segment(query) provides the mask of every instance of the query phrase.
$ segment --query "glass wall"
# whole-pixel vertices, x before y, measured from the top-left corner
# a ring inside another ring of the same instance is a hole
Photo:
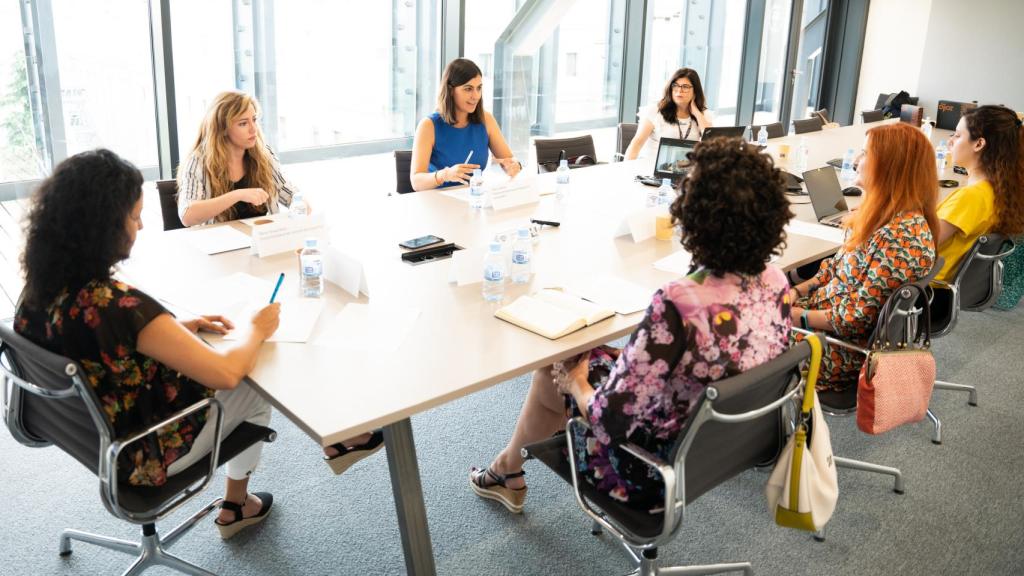
[[[36,136],[30,102],[19,2],[0,2],[0,183],[37,179],[43,175],[48,167],[36,146]]]
[[[765,124],[779,121],[782,114],[782,94],[784,83],[788,78],[785,68],[786,51],[789,39],[790,16],[792,8],[792,0],[768,0],[766,7],[758,73],[758,78],[754,114],[754,124]]]
[[[825,40],[828,9],[828,0],[805,0],[803,5],[798,52],[795,64],[795,80],[793,88],[791,116],[792,120],[808,118],[815,109],[819,93],[823,63],[823,51]]]

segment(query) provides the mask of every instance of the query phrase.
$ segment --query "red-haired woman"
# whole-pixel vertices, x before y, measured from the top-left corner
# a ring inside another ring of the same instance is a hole
[[[824,261],[815,277],[794,287],[791,295],[796,303],[791,312],[794,326],[831,333],[859,345],[865,345],[884,303],[899,285],[927,276],[933,266],[936,250],[933,231],[938,230],[939,222],[936,212],[936,186],[937,176],[933,149],[924,134],[904,123],[874,128],[868,131],[864,152],[858,167],[865,195],[859,209],[848,218],[844,225],[847,231],[845,243],[833,258]],[[841,392],[855,385],[863,356],[833,346],[822,361],[822,373],[828,377],[820,380],[819,389]]]

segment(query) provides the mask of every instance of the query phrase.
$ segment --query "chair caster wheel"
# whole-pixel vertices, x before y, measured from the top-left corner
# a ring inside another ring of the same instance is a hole
[[[977,407],[978,405],[978,403],[976,402],[968,402],[968,405],[973,407]]]
[[[942,441],[940,441],[932,440],[931,442],[935,445],[942,445]]]
[[[817,536],[816,535],[812,538],[817,542],[822,543],[826,541],[826,538]]]
[[[67,550],[69,551],[63,551],[59,552],[59,556],[62,557],[67,557],[71,555],[72,554],[72,550]]]
[[[905,491],[900,489],[894,489],[893,492],[899,495],[904,495],[905,493]]]

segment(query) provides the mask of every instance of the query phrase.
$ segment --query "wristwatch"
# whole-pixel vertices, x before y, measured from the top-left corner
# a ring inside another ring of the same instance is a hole
[[[800,325],[802,329],[806,330],[810,330],[808,319],[808,317],[810,310],[804,309],[800,316]]]

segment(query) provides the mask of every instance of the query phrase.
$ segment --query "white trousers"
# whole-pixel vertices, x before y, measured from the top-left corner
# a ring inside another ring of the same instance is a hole
[[[270,404],[249,386],[244,380],[234,390],[219,390],[214,394],[224,410],[222,436],[226,439],[243,421],[266,427],[270,423],[272,410]],[[184,470],[212,452],[215,440],[215,420],[211,415],[196,438],[190,451],[183,457],[172,463],[168,468],[168,476],[172,476]],[[241,480],[250,476],[258,464],[264,442],[260,441],[254,444],[229,461],[226,466],[228,479]]]

